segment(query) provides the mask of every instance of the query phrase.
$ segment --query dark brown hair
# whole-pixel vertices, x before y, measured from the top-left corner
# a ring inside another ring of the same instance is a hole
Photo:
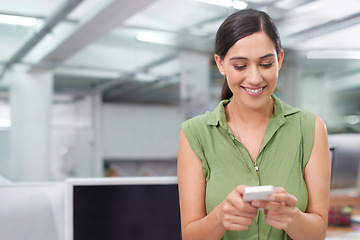
[[[258,10],[252,9],[247,9],[236,12],[227,17],[218,30],[216,35],[215,46],[215,53],[223,60],[229,49],[239,40],[245,37],[254,33],[264,31],[274,43],[277,54],[279,54],[281,50],[281,42],[279,34],[277,28],[272,20],[269,15],[264,12]],[[233,94],[228,86],[227,80],[225,77],[221,93],[221,99],[227,99],[231,98]]]

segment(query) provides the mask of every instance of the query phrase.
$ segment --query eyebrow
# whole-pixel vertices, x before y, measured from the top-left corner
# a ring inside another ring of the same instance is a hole
[[[230,60],[248,60],[248,58],[244,57],[237,56],[230,58]],[[274,54],[272,53],[268,53],[270,54],[267,54],[259,58],[259,59],[263,59],[265,58],[274,56]]]

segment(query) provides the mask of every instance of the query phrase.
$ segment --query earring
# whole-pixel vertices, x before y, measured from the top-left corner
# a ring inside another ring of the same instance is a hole
[[[225,75],[225,72],[221,72],[222,75]]]

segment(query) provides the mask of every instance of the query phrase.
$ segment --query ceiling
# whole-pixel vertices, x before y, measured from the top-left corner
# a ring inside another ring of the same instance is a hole
[[[4,24],[0,24],[0,90],[5,93],[11,84],[3,79],[6,74],[15,64],[22,64],[31,68],[53,69],[55,74],[54,85],[56,93],[83,94],[94,90],[101,91],[104,101],[113,102],[131,101],[150,102],[177,102],[180,97],[179,89],[181,70],[180,52],[187,51],[209,54],[211,60],[216,30],[226,16],[237,10],[232,7],[221,7],[198,0],[76,0],[1,0],[0,5],[0,14],[33,17],[39,21],[32,27]],[[360,1],[354,0],[247,0],[248,8],[257,8],[266,11],[275,21],[282,37],[283,49],[296,50],[305,72],[332,72],[337,73],[357,71],[360,67],[360,60],[306,59],[306,53],[316,50],[359,51],[360,34]],[[161,38],[162,43],[151,43],[138,40],[139,34],[151,34]],[[355,83],[354,88],[360,88],[360,83]]]

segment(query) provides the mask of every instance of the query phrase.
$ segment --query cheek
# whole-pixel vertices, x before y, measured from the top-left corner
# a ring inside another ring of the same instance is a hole
[[[232,88],[235,88],[240,85],[243,81],[243,74],[241,74],[238,72],[228,72],[226,76],[227,82],[230,89],[233,90]]]
[[[228,78],[230,82],[238,82],[242,81],[242,80],[244,77],[244,73],[241,71],[240,71],[233,69],[228,69],[227,72],[227,78]]]
[[[269,83],[271,84],[275,83],[276,85],[278,78],[278,71],[269,71],[263,74],[263,78]]]

